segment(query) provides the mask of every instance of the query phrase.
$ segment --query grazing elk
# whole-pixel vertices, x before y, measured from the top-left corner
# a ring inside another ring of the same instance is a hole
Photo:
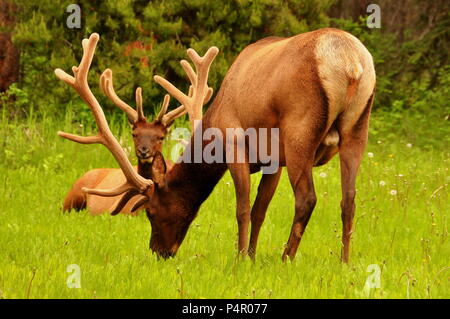
[[[112,70],[108,69],[102,73],[100,80],[101,87],[103,91],[113,103],[126,113],[132,129],[132,133],[135,151],[136,156],[138,160],[137,171],[140,175],[148,179],[153,179],[151,168],[154,158],[157,153],[162,151],[162,143],[167,133],[169,128],[175,119],[186,114],[186,109],[182,105],[175,109],[167,113],[170,99],[170,94],[165,96],[161,110],[152,122],[148,122],[143,112],[141,87],[136,89],[136,110],[120,99],[114,91]],[[136,201],[136,197],[132,198],[127,202],[123,201],[124,206],[119,206],[115,205],[124,197],[120,195],[113,197],[104,197],[87,194],[82,191],[82,187],[95,188],[109,188],[117,186],[125,181],[125,177],[120,169],[106,168],[101,168],[88,171],[76,181],[64,200],[63,211],[78,210],[87,208],[91,214],[98,214],[106,212],[110,212],[114,215],[121,213],[131,213],[131,209]],[[204,103],[208,102],[214,91],[210,87]],[[169,168],[174,164],[167,159],[166,163]]]
[[[114,196],[124,193],[140,194],[140,199],[134,206],[145,205],[152,229],[149,247],[160,256],[167,258],[176,253],[200,207],[228,168],[234,181],[236,196],[236,213],[238,224],[238,248],[241,253],[255,254],[258,235],[269,203],[277,186],[282,166],[286,166],[295,197],[295,212],[290,235],[283,254],[283,260],[294,257],[301,239],[316,203],[312,174],[313,167],[324,164],[339,152],[342,178],[342,260],[347,263],[349,256],[349,248],[355,205],[355,181],[368,134],[368,123],[375,89],[375,73],[371,55],[359,40],[350,34],[336,29],[322,29],[287,38],[267,38],[250,45],[243,50],[230,68],[214,101],[203,117],[201,125],[196,128],[203,131],[213,127],[223,131],[227,128],[279,128],[279,168],[276,174],[263,174],[253,207],[250,211],[250,174],[256,172],[262,167],[262,163],[178,162],[167,174],[164,159],[160,153],[155,157],[152,169],[154,180],[146,179],[135,172],[122,149],[110,131],[101,108],[88,86],[87,75],[99,36],[95,33],[88,39],[83,40],[84,54],[79,67],[74,67],[74,78],[58,68],[55,73],[62,80],[74,87],[91,109],[99,129],[99,135],[91,137],[81,137],[59,132],[61,136],[77,142],[100,143],[106,146],[115,157],[126,177],[126,183],[114,189],[84,189],[85,193],[103,196]],[[201,110],[207,75],[202,73],[202,65],[210,60],[214,49],[210,49],[203,58],[191,54],[198,71],[197,76],[188,63],[182,63],[192,83],[198,85],[191,96],[185,95],[161,77],[156,76],[155,81],[159,83],[194,115],[201,115]],[[232,148],[226,148],[225,153],[237,147],[237,139],[226,141]],[[185,151],[195,149],[195,133]],[[249,250],[247,249],[248,229],[250,221],[252,225]],[[200,144],[203,149],[211,143],[212,139],[203,139]],[[245,150],[252,146],[245,143]]]

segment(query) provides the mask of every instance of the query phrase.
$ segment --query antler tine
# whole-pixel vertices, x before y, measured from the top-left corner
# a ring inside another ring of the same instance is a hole
[[[90,108],[94,116],[99,131],[97,135],[85,137],[58,131],[58,135],[65,138],[79,143],[88,144],[99,143],[107,147],[119,164],[127,180],[124,184],[113,189],[107,190],[83,189],[85,192],[102,196],[115,196],[134,189],[143,192],[154,182],[144,178],[135,172],[124,151],[110,130],[106,118],[102,109],[89,87],[87,79],[88,73],[99,37],[98,33],[93,33],[89,39],[83,39],[82,44],[84,53],[79,66],[72,68],[74,76],[71,76],[59,68],[55,70],[56,76],[74,88]]]
[[[167,112],[170,100],[170,95],[168,94],[167,93],[164,97],[163,103],[161,108],[156,118],[157,121],[161,121],[166,113]]]
[[[207,84],[210,66],[211,66],[212,62],[217,55],[220,50],[214,46],[209,48],[205,55],[202,57],[199,56],[196,51],[192,49],[188,49],[187,52],[188,55],[193,62],[196,68],[197,72],[197,81],[194,86],[194,91],[192,97],[194,101],[192,108],[193,108],[194,120],[200,120],[202,117],[202,108],[206,98],[209,100],[212,94],[212,88],[209,88]]]
[[[204,104],[207,104],[211,98],[213,94],[213,89],[210,87],[208,87],[206,96],[205,97]]]
[[[193,68],[185,59],[180,62],[188,77],[192,85],[193,89],[192,94],[186,95],[165,79],[157,75],[153,79],[165,89],[186,108],[189,115],[192,131],[194,131],[194,126],[195,120],[201,120],[202,116],[202,108],[204,104],[208,102],[212,95],[212,88],[208,87],[207,82],[210,67],[212,62],[220,50],[214,46],[210,48],[202,58],[192,49],[188,49],[187,53],[195,66],[197,73],[193,70]]]
[[[119,98],[115,92],[113,85],[113,74],[112,70],[108,68],[102,74],[100,78],[100,85],[104,93],[112,102],[126,113],[131,123],[132,122],[136,122],[138,118],[138,113],[129,105]]]
[[[183,106],[185,105],[182,105],[175,109],[164,115],[162,119],[162,123],[167,126],[167,125],[175,120],[175,119],[180,117],[188,113],[188,110]]]
[[[135,92],[136,108],[137,112],[137,116],[138,120],[145,120],[145,118],[143,110],[142,89],[139,87],[138,87]]]
[[[163,116],[161,120],[165,126],[166,125],[167,125],[175,120],[175,119],[184,115],[187,113],[187,109],[183,106],[185,105],[180,105],[179,107],[171,111]],[[188,97],[192,97],[194,90],[192,84],[189,88],[189,92]],[[204,104],[206,104],[207,103],[206,99]],[[210,87],[211,92],[212,94],[212,90]],[[209,101],[210,96],[207,100]],[[169,96],[170,99],[170,95],[165,95]]]

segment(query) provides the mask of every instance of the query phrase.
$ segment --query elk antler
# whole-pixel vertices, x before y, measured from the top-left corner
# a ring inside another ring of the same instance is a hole
[[[211,97],[213,92],[212,88],[208,87],[207,82],[210,67],[212,62],[217,55],[219,51],[218,47],[212,46],[203,57],[200,57],[195,50],[191,49],[186,50],[188,55],[194,64],[197,72],[197,74],[187,60],[182,60],[180,63],[187,74],[190,81],[191,82],[190,93],[186,95],[165,79],[158,75],[154,76],[154,80],[164,88],[171,95],[177,99],[186,109],[189,115],[192,132],[195,128],[194,126],[195,120],[202,120],[202,106],[207,103]]]
[[[110,130],[103,111],[97,100],[91,91],[89,87],[87,79],[88,73],[99,37],[98,33],[94,33],[87,39],[83,39],[82,43],[83,49],[83,56],[78,67],[72,67],[74,76],[69,75],[61,69],[56,69],[55,73],[57,77],[74,88],[90,108],[94,116],[98,129],[98,135],[89,137],[75,135],[59,131],[58,135],[67,139],[84,144],[95,144],[93,143],[103,144],[112,154],[120,166],[126,178],[125,183],[113,189],[106,190],[82,188],[85,193],[103,196],[115,196],[130,191],[143,193],[153,182],[140,176],[133,168],[124,151]],[[136,96],[140,99],[140,89]]]
[[[145,120],[142,108],[142,98],[141,89],[139,86],[136,90],[136,110],[119,98],[116,93],[113,86],[113,74],[112,70],[108,68],[102,74],[100,78],[100,85],[102,89],[105,94],[112,102],[126,113],[131,123],[135,123],[139,120]],[[138,98],[140,99],[138,103]]]
[[[167,112],[170,100],[170,95],[168,94],[167,93],[164,97],[163,104],[156,118],[156,120],[161,121],[163,120],[164,116]]]
[[[163,104],[160,111],[157,116],[156,120],[161,121],[165,126],[169,126],[175,119],[182,116],[187,113],[187,109],[182,105],[173,110],[168,113],[167,112],[170,100],[170,95],[166,94],[164,98]]]
[[[112,102],[126,113],[131,123],[135,123],[139,120],[144,120],[146,119],[143,112],[142,97],[142,91],[140,87],[137,88],[135,93],[136,97],[136,110],[119,98],[115,92],[113,84],[113,74],[111,69],[106,69],[101,76],[100,81],[101,86],[103,91],[109,98]],[[170,95],[166,95],[164,99],[162,107],[159,113],[158,112],[157,120],[161,121],[165,126],[172,122],[177,118],[187,113],[187,111],[183,105],[180,106],[176,109],[168,113],[167,112],[170,99]]]

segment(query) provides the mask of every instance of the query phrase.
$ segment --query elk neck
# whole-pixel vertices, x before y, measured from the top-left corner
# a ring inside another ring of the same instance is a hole
[[[137,171],[138,169],[138,174],[147,179],[152,179],[152,173],[151,171],[152,167],[152,163],[144,162],[142,162],[139,158],[138,163]]]
[[[182,162],[176,163],[173,167],[167,174],[166,180],[169,192],[176,195],[176,197],[193,217],[197,212],[201,205],[209,196],[218,182],[223,176],[227,169],[227,163],[207,163],[203,161],[200,163],[195,163],[193,159],[189,162]],[[207,115],[208,111],[202,121],[202,134],[210,126]],[[194,136],[192,136],[187,148],[191,148],[191,154],[193,154],[194,140]],[[202,141],[202,149],[211,141]]]

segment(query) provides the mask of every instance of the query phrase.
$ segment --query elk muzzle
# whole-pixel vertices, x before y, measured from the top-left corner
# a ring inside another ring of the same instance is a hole
[[[175,257],[177,251],[179,246],[178,244],[175,244],[171,249],[167,250],[168,249],[153,248],[151,244],[150,247],[151,251],[156,254],[158,259],[162,258],[165,259],[165,260],[170,258]]]
[[[136,150],[136,154],[140,161],[140,162],[145,163],[152,163],[154,158],[154,154],[151,154],[150,149],[147,147],[141,147]]]

